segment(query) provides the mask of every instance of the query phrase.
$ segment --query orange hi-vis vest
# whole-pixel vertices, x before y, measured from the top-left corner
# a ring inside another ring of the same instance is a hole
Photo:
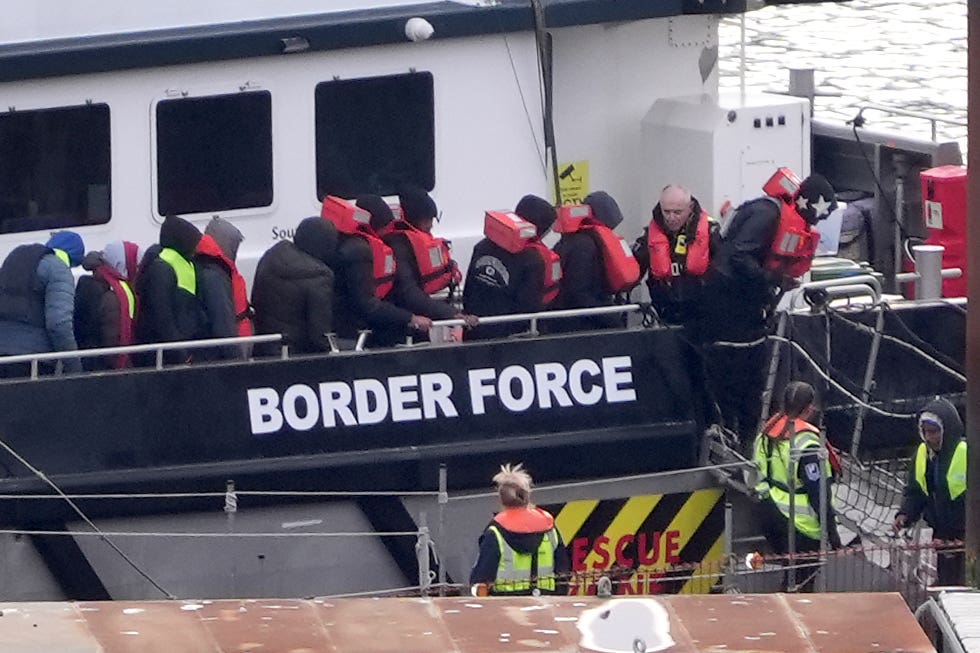
[[[321,216],[331,222],[341,233],[359,236],[367,242],[371,250],[373,275],[375,283],[375,296],[379,299],[384,299],[393,288],[396,265],[393,251],[370,227],[370,213],[349,201],[333,196],[326,196],[323,201]]]
[[[694,240],[690,243],[686,242],[686,236],[683,231],[677,234],[676,241],[672,252],[669,237],[655,220],[651,220],[648,230],[648,243],[650,262],[650,276],[664,281],[684,275],[701,276],[707,271],[710,260],[710,240],[709,217],[703,210],[699,216]],[[683,264],[674,262],[673,254],[683,257]]]
[[[639,278],[640,272],[638,263],[624,239],[594,217],[591,207],[585,204],[559,206],[554,230],[559,233],[571,233],[583,230],[589,230],[596,236],[600,249],[604,267],[606,284],[610,292],[617,293],[632,287]]]
[[[200,239],[195,253],[216,259],[221,262],[228,271],[231,277],[233,300],[238,336],[252,336],[254,332],[251,318],[252,310],[248,300],[248,295],[245,280],[239,272],[235,263],[228,258],[210,235],[206,234]]]
[[[770,198],[779,203],[780,216],[777,230],[765,262],[766,269],[790,277],[799,277],[809,270],[819,242],[820,234],[808,224],[799,214],[793,204],[778,198]]]
[[[450,254],[449,246],[446,240],[420,230],[405,220],[397,220],[392,223],[390,234],[401,234],[407,238],[411,247],[420,272],[422,287],[427,294],[435,294],[458,282],[458,269]]]

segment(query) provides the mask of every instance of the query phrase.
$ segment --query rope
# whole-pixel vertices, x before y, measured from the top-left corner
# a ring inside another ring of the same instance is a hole
[[[396,536],[419,536],[419,531],[368,532],[309,532],[247,533],[212,532],[206,533],[171,532],[99,531],[95,532],[75,531],[41,530],[0,529],[0,535],[70,536],[131,537],[154,537],[203,539],[218,538],[286,538],[309,537],[373,537]]]
[[[112,541],[107,538],[111,534],[101,531],[69,497],[63,493],[59,487],[40,470],[32,465],[15,451],[4,441],[0,438],[0,446],[35,475],[52,488],[94,532],[86,534],[98,536],[108,545],[132,568],[168,599],[175,600],[177,597],[168,591],[159,584]],[[44,532],[38,532],[39,536]]]

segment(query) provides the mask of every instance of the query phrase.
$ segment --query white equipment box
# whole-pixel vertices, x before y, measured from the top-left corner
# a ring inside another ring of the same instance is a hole
[[[651,209],[657,202],[662,188],[672,182],[688,187],[708,213],[721,220],[721,210],[728,201],[733,209],[743,201],[761,196],[763,185],[779,166],[786,166],[804,178],[810,173],[810,109],[808,100],[789,96],[761,94],[746,95],[744,100],[737,94],[722,95],[717,102],[711,96],[693,96],[658,99],[642,121],[643,206]]]

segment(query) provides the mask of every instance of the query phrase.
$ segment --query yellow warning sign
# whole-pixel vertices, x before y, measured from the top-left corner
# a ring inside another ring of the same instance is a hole
[[[588,160],[560,163],[558,169],[559,186],[562,204],[572,204],[581,203],[589,193],[589,164]]]
[[[724,510],[721,490],[701,490],[696,492],[658,495],[643,495],[622,499],[584,500],[544,507],[556,516],[556,525],[567,548],[573,575],[569,588],[569,594],[595,594],[598,577],[608,574],[614,581],[615,594],[707,593],[718,580],[724,551]]]

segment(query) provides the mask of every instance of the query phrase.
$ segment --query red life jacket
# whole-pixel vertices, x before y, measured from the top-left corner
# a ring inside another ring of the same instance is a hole
[[[560,257],[538,239],[536,227],[513,212],[501,211],[486,211],[484,233],[487,238],[510,253],[516,254],[527,249],[533,249],[544,263],[544,280],[542,302],[547,307],[557,296],[562,275]]]
[[[359,236],[367,242],[371,250],[373,275],[375,283],[375,296],[379,299],[384,299],[391,291],[393,287],[396,267],[393,251],[370,227],[370,213],[347,200],[333,196],[326,196],[323,201],[321,216],[331,222],[341,233]]]
[[[677,235],[677,240],[673,253],[684,257],[683,266],[673,262],[669,237],[655,220],[651,220],[648,230],[648,245],[650,260],[650,275],[655,278],[665,280],[685,274],[693,276],[701,276],[707,271],[710,260],[709,216],[702,210],[698,220],[695,238],[692,243],[686,243],[686,235],[682,232]]]
[[[819,232],[809,226],[796,210],[793,204],[781,199],[772,198],[780,205],[780,216],[777,230],[765,262],[766,269],[789,277],[799,277],[809,270],[820,239]]]
[[[545,532],[554,527],[554,517],[548,512],[535,506],[506,508],[495,516],[493,521],[509,531],[516,533],[530,533]]]
[[[136,299],[132,284],[125,279],[116,269],[108,265],[103,264],[93,271],[93,276],[101,279],[107,283],[119,303],[119,341],[115,346],[128,346],[134,343],[136,304]],[[115,368],[129,367],[130,359],[128,354],[120,354],[112,359],[111,365]]]
[[[536,239],[527,243],[527,247],[535,251],[544,263],[544,278],[543,295],[542,300],[544,305],[547,306],[556,299],[559,291],[559,284],[562,277],[562,270],[559,255],[539,240]]]
[[[640,277],[639,265],[626,241],[604,224],[595,219],[590,206],[583,204],[579,205],[565,205],[558,208],[558,215],[554,229],[557,233],[571,233],[583,230],[589,230],[596,236],[600,249],[604,267],[606,284],[611,293],[617,293],[632,287]]]
[[[254,334],[254,330],[252,322],[252,309],[248,300],[246,282],[239,272],[235,263],[228,258],[210,235],[206,234],[200,240],[196,249],[197,254],[211,257],[219,261],[230,274],[232,286],[233,300],[238,336],[250,336]]]
[[[431,295],[441,291],[460,280],[460,274],[455,262],[451,257],[448,242],[444,239],[432,235],[418,229],[405,220],[397,220],[392,223],[390,235],[402,235],[408,239],[421,276],[422,287],[425,292]]]

